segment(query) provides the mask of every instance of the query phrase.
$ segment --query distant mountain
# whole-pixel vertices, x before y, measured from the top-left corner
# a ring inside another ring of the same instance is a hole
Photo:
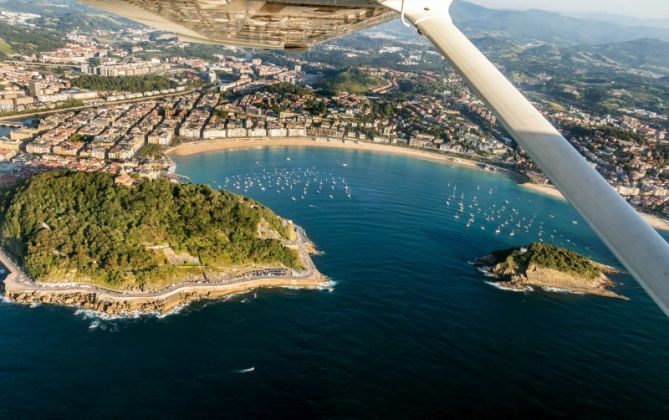
[[[0,8],[16,12],[39,14],[45,16],[60,16],[68,14],[75,10],[79,12],[85,12],[89,13],[96,12],[94,9],[75,0],[32,0],[28,1],[24,0],[4,0],[0,2]]]
[[[592,20],[599,20],[629,26],[645,27],[660,28],[669,30],[669,19],[646,19],[620,15],[601,13],[566,13],[562,12],[561,14],[581,19]]]
[[[651,69],[662,68],[666,74],[669,74],[669,43],[655,39],[647,38],[637,40],[592,46],[580,46],[573,49],[575,51],[587,53],[600,60],[611,60],[633,68],[640,68]]]
[[[469,35],[477,37],[490,36],[523,42],[541,41],[555,43],[562,45],[591,45],[630,41],[642,38],[653,38],[669,42],[669,21],[636,19],[603,14],[573,16],[557,13],[534,10],[525,11],[488,9],[462,0],[456,0],[451,9],[451,13],[457,25]],[[89,29],[113,29],[127,27],[139,27],[136,23],[107,14],[73,0],[0,0],[0,8],[7,10],[36,13],[48,19],[36,23],[53,29],[68,31],[76,28]],[[364,33],[381,32],[403,40],[420,42],[422,38],[413,30],[403,27],[399,21],[394,21]]]
[[[629,20],[627,24],[605,20],[601,18],[581,18],[550,12],[535,10],[522,11],[512,10],[496,10],[483,7],[461,0],[457,0],[450,9],[455,24],[468,35],[475,38],[490,37],[518,42],[550,42],[561,46],[576,45],[592,45],[631,41],[643,38],[653,38],[669,42],[669,25],[665,28],[653,25],[643,26],[644,20]],[[404,27],[398,19],[367,31],[362,34],[379,33],[389,35],[404,41],[418,41],[422,39],[415,30]]]
[[[533,65],[532,70],[553,73],[578,73],[582,75],[588,74],[611,78],[625,74],[649,75],[638,71],[652,72],[655,76],[669,76],[669,43],[651,38],[597,45],[559,46],[549,43],[524,48],[486,37],[474,39],[474,43],[487,55],[498,63],[507,65],[520,64],[514,70],[529,70],[528,66]]]
[[[83,4],[76,0],[0,0],[0,9],[16,12],[39,14],[42,18],[33,22],[40,28],[66,32],[76,29],[92,30],[96,29],[111,30],[118,30],[126,28],[138,28],[142,26],[136,22],[118,17]]]
[[[488,9],[465,1],[456,1],[450,10],[456,24],[470,35],[494,34],[498,36],[507,36],[514,39],[530,41],[536,40],[569,44],[585,44],[589,45],[629,41],[641,38],[655,38],[669,42],[669,29],[644,26],[632,26],[598,20],[576,18],[556,13],[534,10],[525,11]]]

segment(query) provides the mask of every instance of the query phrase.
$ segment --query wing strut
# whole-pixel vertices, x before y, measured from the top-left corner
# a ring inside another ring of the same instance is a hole
[[[469,84],[474,91],[495,113],[505,128],[586,220],[592,228],[665,313],[669,316],[669,244],[652,228],[641,217],[542,115],[464,35],[452,22],[448,10],[452,0],[408,0],[403,8],[405,15],[436,47]],[[402,11],[401,0],[376,0],[383,5],[396,11]]]

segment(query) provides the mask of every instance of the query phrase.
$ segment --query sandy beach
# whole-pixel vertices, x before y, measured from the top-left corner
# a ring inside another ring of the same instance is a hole
[[[328,141],[314,140],[306,138],[264,138],[262,139],[230,139],[208,140],[182,144],[169,149],[165,152],[172,155],[185,156],[206,152],[226,150],[234,150],[264,147],[288,146],[295,147],[314,147],[346,149],[372,151],[405,155],[423,159],[441,161],[464,166],[479,168],[479,162],[453,157],[448,155],[414,149],[400,146],[362,142],[344,142],[337,140]]]
[[[328,141],[305,138],[264,138],[260,139],[219,139],[185,143],[171,148],[166,151],[167,155],[186,156],[200,153],[227,150],[234,150],[263,147],[291,146],[300,147],[318,147],[372,151],[404,155],[416,158],[442,162],[450,164],[483,170],[480,163],[472,160],[429,151],[394,145],[363,142],[344,142],[337,140]],[[501,168],[496,168],[496,173],[516,180],[524,187],[535,192],[551,196],[558,199],[565,200],[559,190],[551,185],[547,185],[523,182],[520,174]],[[654,228],[665,231],[669,231],[669,221],[653,215],[641,213],[645,220]]]
[[[552,185],[548,184],[524,183],[520,185],[527,189],[543,194],[562,200],[566,200],[565,198],[557,188]],[[657,216],[639,212],[642,216],[653,228],[664,231],[669,231],[669,220],[664,219]]]
[[[187,156],[207,152],[227,150],[238,150],[265,147],[289,146],[294,147],[314,147],[370,151],[402,155],[433,161],[437,161],[454,165],[484,170],[482,163],[462,157],[458,157],[436,152],[395,145],[364,142],[358,142],[334,140],[329,141],[304,138],[255,138],[250,139],[219,139],[185,143],[166,150],[166,155]],[[495,167],[491,164],[487,164],[488,167],[494,167],[497,173],[517,180],[525,179],[521,174],[503,168]]]

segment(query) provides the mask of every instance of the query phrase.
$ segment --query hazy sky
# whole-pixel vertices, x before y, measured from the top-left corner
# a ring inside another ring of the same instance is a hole
[[[530,8],[559,11],[606,13],[650,18],[669,19],[669,0],[468,0],[487,7],[500,8],[511,8],[526,9]]]

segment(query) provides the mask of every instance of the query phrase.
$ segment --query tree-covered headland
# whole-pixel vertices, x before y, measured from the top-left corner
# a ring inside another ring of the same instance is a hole
[[[297,252],[284,246],[282,239],[292,238],[293,230],[267,207],[250,199],[204,185],[190,184],[175,184],[166,179],[138,180],[131,186],[117,185],[111,174],[53,171],[36,175],[14,188],[3,191],[1,204],[0,239],[4,248],[15,256],[33,279],[46,282],[67,279],[97,284],[118,289],[153,289],[204,270],[226,272],[232,268],[279,267],[302,268]],[[189,255],[190,263],[174,263],[165,252],[166,246],[176,255]],[[265,231],[274,231],[273,240],[260,233],[259,224]]]

